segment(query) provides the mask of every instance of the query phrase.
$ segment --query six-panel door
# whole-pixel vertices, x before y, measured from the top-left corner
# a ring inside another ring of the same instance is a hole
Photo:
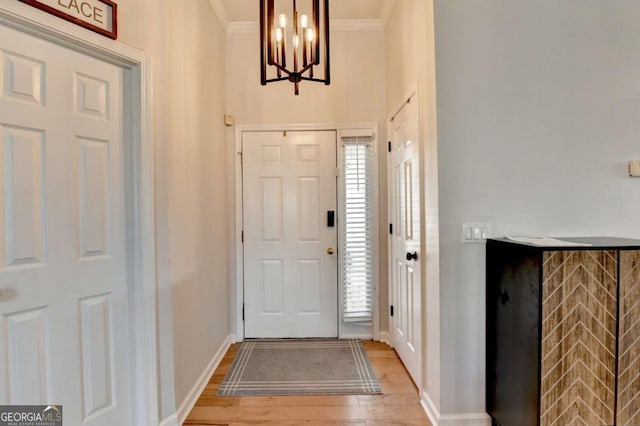
[[[327,211],[336,211],[336,131],[284,132],[243,132],[243,184],[245,336],[250,338],[263,337],[338,337],[337,226],[328,226]]]
[[[124,195],[122,117],[122,69],[52,43],[0,26],[0,322],[0,404],[63,404],[64,422],[71,425],[130,425],[132,408],[129,329],[127,251]]]

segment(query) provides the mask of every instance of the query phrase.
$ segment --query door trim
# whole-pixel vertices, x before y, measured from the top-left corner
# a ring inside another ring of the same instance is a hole
[[[359,123],[293,124],[256,125],[239,125],[235,127],[235,139],[233,155],[234,175],[233,189],[230,187],[230,194],[235,194],[235,200],[230,204],[235,206],[234,219],[234,235],[230,237],[231,254],[231,270],[236,276],[232,278],[233,286],[230,293],[231,317],[236,343],[244,340],[243,304],[244,300],[244,259],[242,238],[243,224],[243,186],[241,153],[242,149],[242,133],[247,132],[278,131],[335,131],[339,138],[341,130],[364,129],[374,132],[374,136],[378,142],[378,122],[359,122]],[[372,332],[374,340],[379,340],[379,272],[376,268],[374,279],[373,323]],[[339,338],[348,337],[343,335],[342,306],[338,304],[338,328]],[[376,204],[375,216],[378,220],[380,206]],[[376,233],[375,239],[376,248],[379,244],[379,234]],[[341,300],[340,293],[343,289],[339,281],[339,303]],[[375,169],[377,177],[378,169],[378,161],[376,161]],[[376,192],[378,189],[378,178],[376,178]],[[377,249],[374,256],[378,255]]]
[[[132,325],[131,348],[133,385],[132,392],[133,424],[158,424],[158,394],[156,324],[156,295],[154,205],[154,179],[151,109],[152,102],[151,83],[151,61],[149,56],[124,44],[105,38],[22,3],[9,0],[0,0],[0,23],[20,31],[105,61],[123,69],[123,133],[125,161],[125,199],[128,209],[130,235],[128,236],[129,268],[128,292],[131,299],[130,308]]]

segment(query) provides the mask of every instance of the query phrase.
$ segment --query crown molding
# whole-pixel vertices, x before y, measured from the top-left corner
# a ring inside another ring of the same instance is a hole
[[[225,31],[227,31],[230,24],[229,18],[223,3],[222,0],[209,0],[209,4],[210,4],[213,10],[222,26]]]

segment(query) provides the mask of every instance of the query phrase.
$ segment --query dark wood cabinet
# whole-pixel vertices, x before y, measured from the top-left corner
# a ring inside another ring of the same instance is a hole
[[[487,274],[486,407],[495,425],[506,426],[599,425],[640,426],[640,241],[614,238],[570,238],[573,243],[588,243],[592,246],[542,247],[500,239],[492,239],[487,242]]]

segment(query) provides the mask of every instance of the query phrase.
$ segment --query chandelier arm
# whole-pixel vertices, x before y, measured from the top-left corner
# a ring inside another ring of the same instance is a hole
[[[287,81],[290,79],[287,77],[282,77],[278,78],[274,78],[268,79],[264,82],[269,83],[281,81]]]
[[[327,84],[327,81],[324,79],[322,79],[310,77],[301,76],[301,79],[305,81],[310,81],[323,83]]]
[[[283,72],[288,75],[290,75],[292,72],[288,70],[283,66],[276,62],[274,62],[273,66],[274,66],[279,70]],[[285,79],[287,78],[282,78]]]
[[[309,63],[298,72],[301,74],[302,74],[306,72],[312,68],[314,64],[313,63]]]

